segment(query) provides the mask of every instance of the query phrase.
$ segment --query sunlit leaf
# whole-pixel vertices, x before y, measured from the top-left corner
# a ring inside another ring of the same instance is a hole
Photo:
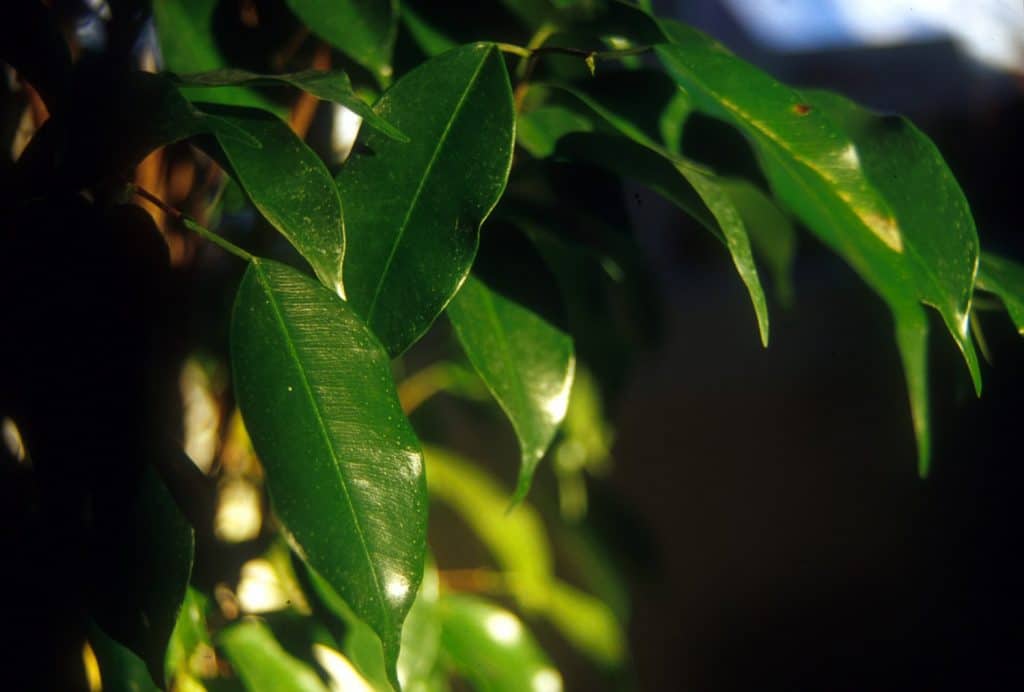
[[[455,332],[470,361],[510,419],[518,437],[521,453],[521,467],[513,501],[522,500],[529,488],[535,468],[551,443],[558,428],[565,416],[575,367],[575,360],[572,341],[567,334],[518,302],[494,290],[477,278],[469,277],[448,307],[448,314]],[[551,297],[558,298],[556,283]]]
[[[468,273],[478,246],[478,229],[503,192],[511,162],[514,128],[511,88],[502,58],[493,45],[477,44],[456,49],[431,60],[406,75],[379,100],[374,109],[412,139],[411,144],[400,144],[369,132],[364,140],[365,151],[353,153],[336,179],[345,203],[349,253],[346,265],[346,288],[351,303],[393,356],[401,353],[423,333],[451,299]]]
[[[559,630],[568,641],[590,657],[609,665],[619,664],[626,650],[621,626],[610,609],[599,600],[555,578],[550,544],[539,514],[527,503],[521,503],[509,512],[507,497],[495,480],[475,466],[443,450],[427,447],[425,452],[431,495],[450,507],[466,522],[493,556],[507,579],[507,584],[520,606],[529,614],[543,617]]]
[[[419,591],[403,626],[401,651],[397,663],[397,677],[403,690],[414,690],[427,684],[435,671],[440,643],[440,624],[436,610],[439,595],[437,570],[428,561]],[[342,651],[363,677],[375,690],[390,691],[392,686],[388,678],[383,654],[379,640],[368,626],[358,619],[346,602],[315,572],[310,572],[311,583],[315,593],[332,617],[343,625],[343,634],[338,638]]]
[[[562,688],[561,676],[552,666],[522,622],[510,612],[472,596],[451,594],[443,597],[438,605],[443,624],[442,649],[446,658],[457,671],[472,683],[474,688],[480,692],[522,692],[526,690],[549,692],[559,692]]]
[[[468,525],[492,554],[500,567],[508,574],[518,599],[528,608],[546,599],[546,586],[554,577],[553,558],[549,541],[540,517],[531,505],[523,502],[508,512],[509,496],[495,480],[478,467],[444,450],[427,446],[424,450],[428,472],[428,482],[431,495],[453,509]]]
[[[287,0],[288,6],[311,30],[361,65],[371,71],[381,83],[386,83],[392,74],[391,60],[396,34],[398,11],[398,0],[333,0],[327,3],[320,0]]]
[[[311,69],[298,72],[278,74],[261,74],[239,69],[226,68],[197,73],[168,75],[177,83],[186,87],[207,88],[230,86],[291,86],[307,92],[320,99],[342,105],[360,116],[367,125],[400,142],[407,142],[408,138],[380,116],[354,92],[348,75],[342,71],[326,71]]]
[[[217,139],[231,174],[241,186],[260,212],[299,252],[310,264],[322,282],[343,296],[342,265],[345,252],[345,222],[338,192],[324,163],[286,124],[272,114],[255,109],[225,106],[204,105],[205,110],[233,128],[247,133],[259,146],[253,146],[232,136],[224,137],[222,129],[217,128]]]
[[[793,221],[767,194],[749,181],[735,178],[722,179],[723,187],[743,219],[755,253],[763,260],[772,278],[779,303],[785,307],[791,306],[794,298],[793,277],[792,277],[797,245],[797,231]]]
[[[276,512],[298,552],[381,638],[391,673],[398,655],[402,624],[416,594],[422,576],[426,534],[426,488],[418,442],[400,408],[387,355],[378,342],[345,302],[300,272],[274,262],[258,259],[249,268],[238,291],[232,320],[231,343],[235,391],[248,430],[267,475],[267,484]]]
[[[1024,336],[1024,265],[1003,257],[986,252],[982,252],[977,278],[976,287],[994,294],[1000,298],[1018,331]]]
[[[327,688],[313,669],[283,649],[267,626],[258,620],[248,620],[229,627],[222,631],[217,639],[235,673],[247,689],[252,691],[273,690],[283,692],[327,692]]]
[[[910,391],[921,474],[926,473],[929,463],[926,348],[927,322],[919,303],[935,306],[964,355],[976,387],[980,392],[980,373],[968,330],[968,318],[978,247],[974,223],[960,189],[932,142],[902,118],[877,116],[834,94],[800,94],[737,58],[719,44],[688,26],[672,22],[661,22],[670,42],[656,49],[669,72],[693,99],[695,107],[736,126],[751,141],[776,195],[815,233],[839,254],[887,301],[896,321],[896,331]]]
[[[930,305],[938,311],[967,362],[976,390],[980,393],[981,381],[977,358],[968,331],[968,316],[978,259],[978,240],[974,223],[963,192],[932,142],[904,118],[876,115],[833,93],[811,93],[810,104],[853,134],[858,159],[869,178],[882,186],[901,230],[903,250],[897,254],[856,233],[849,217],[840,216],[828,225],[809,225],[823,240],[839,252],[888,303],[896,321],[897,339],[906,373],[917,440],[920,474],[927,474],[930,458],[927,400],[927,320],[919,303]]]
[[[166,657],[166,679],[171,680],[179,672],[190,675],[213,676],[216,672],[216,663],[206,619],[206,610],[208,606],[208,598],[196,589],[189,587],[184,600],[168,646]]]
[[[194,544],[193,530],[181,514],[169,492],[153,469],[147,464],[121,507],[97,507],[97,522],[100,535],[97,556],[103,568],[94,592],[93,618],[106,633],[128,647],[145,661],[154,681],[164,683],[166,651],[185,597],[192,568]]]

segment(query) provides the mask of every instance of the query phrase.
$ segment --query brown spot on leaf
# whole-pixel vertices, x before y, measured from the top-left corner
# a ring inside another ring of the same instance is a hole
[[[798,115],[803,116],[808,114],[811,110],[811,106],[807,104],[803,103],[798,103],[793,106],[793,111]]]

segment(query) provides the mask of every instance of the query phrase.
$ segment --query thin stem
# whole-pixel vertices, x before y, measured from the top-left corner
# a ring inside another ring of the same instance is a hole
[[[526,58],[530,56],[531,52],[529,49],[512,44],[498,42],[495,44],[500,51]]]
[[[251,262],[255,258],[251,254],[203,226],[179,210],[171,206],[149,191],[131,182],[129,186],[133,193],[155,205],[165,212],[168,216],[196,234],[220,247],[231,254],[247,262]]]

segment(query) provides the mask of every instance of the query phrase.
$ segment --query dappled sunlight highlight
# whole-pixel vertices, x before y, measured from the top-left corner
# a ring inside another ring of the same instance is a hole
[[[246,613],[265,613],[283,609],[289,605],[289,598],[273,566],[269,561],[257,558],[246,562],[241,569],[241,576],[237,591],[237,598],[242,611]]]
[[[23,438],[19,429],[15,422],[9,417],[5,417],[0,424],[0,435],[2,435],[4,444],[9,454],[17,461],[26,465],[31,465],[30,459]]]
[[[329,647],[318,643],[313,645],[313,654],[317,661],[330,677],[330,688],[332,692],[374,692],[373,688],[359,673],[349,660],[339,652]]]
[[[505,612],[497,612],[488,616],[485,622],[485,626],[488,633],[495,641],[505,645],[512,645],[517,643],[521,639],[523,632],[522,626],[516,618],[510,614]]]
[[[225,542],[236,543],[254,539],[259,534],[262,524],[262,514],[261,495],[258,488],[250,482],[242,478],[234,478],[223,483],[219,489],[217,509],[214,521],[214,532],[217,538]]]
[[[218,433],[222,418],[221,408],[213,391],[211,379],[196,358],[190,358],[185,362],[179,377],[179,387],[183,405],[184,451],[197,467],[204,473],[210,473],[220,441]]]
[[[561,675],[555,670],[550,668],[543,668],[535,673],[531,679],[531,686],[532,692],[561,692],[563,688]]]

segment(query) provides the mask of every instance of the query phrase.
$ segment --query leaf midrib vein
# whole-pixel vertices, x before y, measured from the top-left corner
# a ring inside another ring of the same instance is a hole
[[[491,49],[486,52],[476,68],[459,99],[451,116],[446,124],[411,200],[375,287],[366,319],[367,324],[372,323],[373,316],[385,281],[388,275],[395,256],[407,229],[413,211],[416,207],[419,199],[437,161],[455,122],[458,118],[469,94],[475,86],[480,73],[491,54]]]
[[[382,609],[385,602],[383,590],[376,572],[372,567],[373,563],[364,532],[356,514],[351,492],[348,483],[340,469],[340,462],[329,436],[325,422],[320,412],[309,378],[296,350],[291,334],[272,289],[260,264],[253,262],[260,285],[267,297],[278,326],[285,335],[288,352],[295,364],[302,386],[313,405],[312,407],[321,436],[330,454],[333,467],[338,477],[359,541],[375,586],[377,597]]]

